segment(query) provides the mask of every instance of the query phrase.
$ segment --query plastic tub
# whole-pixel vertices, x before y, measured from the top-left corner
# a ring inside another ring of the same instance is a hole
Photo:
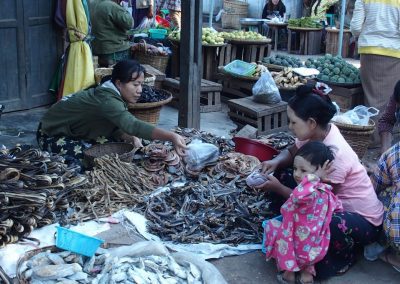
[[[251,139],[240,137],[234,137],[233,140],[235,143],[235,151],[241,153],[248,155],[251,155],[257,157],[261,162],[264,161],[270,160],[276,155],[279,153],[276,149],[272,147],[256,141]]]
[[[163,39],[165,38],[167,34],[167,30],[163,29],[149,29],[150,37],[150,38],[155,39]]]
[[[59,248],[89,257],[93,256],[98,248],[104,241],[100,239],[88,236],[84,234],[77,232],[73,231],[63,227],[57,226],[57,230],[56,245]]]
[[[245,76],[249,76],[253,74],[257,66],[254,64],[249,63],[241,60],[235,60],[225,66],[224,69],[226,72],[233,73],[239,75]]]

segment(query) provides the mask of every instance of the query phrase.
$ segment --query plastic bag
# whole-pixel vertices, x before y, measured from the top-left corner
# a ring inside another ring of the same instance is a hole
[[[269,71],[264,71],[258,81],[255,84],[252,89],[253,96],[253,100],[260,103],[269,104],[275,104],[280,102],[281,98],[278,87],[277,87],[273,78]]]
[[[187,154],[184,159],[190,170],[200,171],[206,166],[215,163],[218,159],[219,155],[219,151],[218,147],[212,144],[208,143],[203,143],[201,140],[195,139],[188,146]]]
[[[253,187],[258,186],[266,182],[268,179],[266,175],[261,173],[260,170],[261,169],[255,169],[246,179],[246,183],[249,187]]]
[[[341,114],[335,115],[332,119],[333,121],[346,124],[352,124],[356,125],[367,126],[370,118],[379,114],[379,110],[373,107],[368,107],[361,105],[360,105],[344,113],[339,113]]]
[[[154,27],[154,18],[152,19],[147,18],[149,17],[144,17],[141,22],[136,28],[137,29],[148,29],[152,27]]]

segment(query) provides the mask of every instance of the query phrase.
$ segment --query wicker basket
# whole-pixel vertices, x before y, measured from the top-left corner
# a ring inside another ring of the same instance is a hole
[[[243,1],[233,0],[224,0],[223,4],[224,10],[227,14],[236,14],[245,15],[241,18],[246,17],[247,17],[248,12],[248,8],[249,4],[248,5],[247,0]]]
[[[161,108],[164,105],[168,103],[172,100],[173,97],[171,93],[167,91],[163,90],[159,90],[157,91],[162,91],[168,93],[169,97],[163,101],[147,103],[141,103],[129,104],[128,106],[128,110],[137,118],[155,125],[157,124],[159,119]]]
[[[348,143],[356,153],[360,160],[364,156],[370,143],[371,136],[375,129],[375,122],[371,119],[368,126],[362,126],[349,124],[345,124],[334,122],[334,123],[339,129],[341,133]]]
[[[97,85],[101,83],[101,81],[105,75],[106,76],[111,75],[112,73],[113,68],[96,68],[95,71],[95,80]],[[145,72],[144,77],[144,84],[148,85],[153,87],[155,83],[155,79],[156,79],[155,75],[148,73]]]
[[[127,162],[131,162],[135,153],[137,150],[133,144],[120,142],[110,142],[112,143],[98,144],[94,145],[91,147],[83,151],[84,157],[85,166],[90,168],[94,166],[94,159],[107,155],[117,154],[121,161]]]
[[[222,16],[221,20],[222,28],[227,29],[229,28],[234,29],[239,29],[241,28],[240,19],[245,17],[248,15],[242,14],[233,14],[223,13]]]
[[[165,74],[169,59],[169,55],[156,55],[150,54],[147,52],[146,43],[143,39],[140,43],[143,47],[138,50],[135,51],[134,56],[137,61],[142,64],[146,64],[151,66],[155,68],[161,72]]]

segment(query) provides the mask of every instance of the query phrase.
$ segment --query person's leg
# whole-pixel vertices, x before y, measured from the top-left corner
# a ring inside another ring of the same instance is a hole
[[[344,212],[339,212],[333,214],[330,227],[331,238],[327,255],[319,262],[315,265],[317,277],[322,279],[344,273],[355,261],[355,250],[373,242],[377,240],[381,227],[377,227],[368,222],[365,218],[356,213]]]

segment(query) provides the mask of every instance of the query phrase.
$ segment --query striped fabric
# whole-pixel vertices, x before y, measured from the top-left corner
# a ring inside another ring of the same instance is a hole
[[[388,56],[400,58],[400,0],[357,0],[355,6],[350,26],[353,35],[359,36],[358,44],[360,54],[372,54]]]

